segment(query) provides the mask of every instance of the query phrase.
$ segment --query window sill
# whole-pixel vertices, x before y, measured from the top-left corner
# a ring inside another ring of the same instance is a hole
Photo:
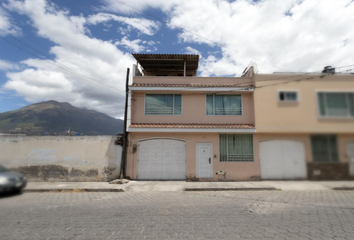
[[[223,116],[221,117],[230,116],[244,116],[242,115],[204,115],[207,116]]]
[[[182,116],[180,113],[180,115],[166,114],[143,114],[146,116]]]
[[[354,117],[318,117],[319,120],[325,120],[323,121],[330,120],[345,120],[343,121],[350,120],[354,120]]]
[[[299,101],[278,101],[278,105],[298,105],[299,103]]]
[[[278,100],[279,103],[299,103],[299,100],[293,100],[295,101],[287,100],[282,100],[284,101]]]
[[[219,161],[219,163],[255,163],[255,161]]]
[[[343,164],[343,162],[336,161],[330,162],[325,162],[313,161],[310,163],[321,164]]]

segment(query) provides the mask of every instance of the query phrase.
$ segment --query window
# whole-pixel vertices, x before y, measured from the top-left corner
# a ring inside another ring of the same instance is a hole
[[[322,117],[348,117],[353,118],[354,116],[354,93],[350,92],[346,93],[334,92],[319,92],[318,95],[318,101],[319,115]]]
[[[220,154],[220,162],[254,162],[253,151],[253,134],[219,134]]]
[[[206,95],[206,114],[209,115],[242,115],[242,108],[241,95],[223,95],[210,94]]]
[[[313,157],[313,162],[338,162],[338,156],[337,143],[336,136],[334,135],[312,135],[311,138],[312,153]]]
[[[145,114],[148,115],[181,115],[181,94],[146,94],[145,101]]]
[[[298,100],[298,92],[296,91],[279,91],[279,101],[282,102],[297,102]]]

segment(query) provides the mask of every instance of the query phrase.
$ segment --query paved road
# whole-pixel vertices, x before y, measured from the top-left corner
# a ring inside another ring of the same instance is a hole
[[[354,239],[354,191],[348,191],[290,191],[284,192],[280,191],[256,192],[162,192],[116,193],[27,193],[10,197],[0,198],[0,239],[260,239],[348,239]]]

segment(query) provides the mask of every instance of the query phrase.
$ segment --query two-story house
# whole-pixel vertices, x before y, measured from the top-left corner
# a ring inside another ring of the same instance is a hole
[[[279,73],[277,74],[258,74],[253,77],[256,84],[254,95],[255,113],[255,123],[257,131],[258,140],[256,144],[260,154],[260,163],[261,179],[295,179],[299,178],[318,179],[354,179],[354,75],[339,73],[333,75],[324,73],[313,74],[305,73]]]
[[[197,77],[199,55],[153,54],[132,54],[138,62],[133,68],[133,75],[129,90],[128,126],[129,142],[126,175],[132,179],[159,180],[180,180],[184,179],[208,181],[220,181],[274,179],[354,179],[354,74],[321,74],[299,73],[254,74],[252,66],[240,77]]]
[[[175,54],[133,54],[138,63],[133,68],[133,75],[129,90],[129,99],[128,124],[129,142],[126,171],[126,175],[132,179],[159,180],[179,180],[188,179],[211,180],[260,180],[260,166],[258,153],[255,149],[255,143],[259,141],[255,135],[254,90],[254,83],[252,77],[197,77],[199,55]]]

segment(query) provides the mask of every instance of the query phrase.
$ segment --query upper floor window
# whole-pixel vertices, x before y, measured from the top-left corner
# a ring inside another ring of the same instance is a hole
[[[145,101],[145,114],[148,115],[181,115],[181,94],[146,94]]]
[[[242,115],[242,108],[241,95],[223,95],[210,94],[206,95],[206,114],[209,115]]]
[[[353,118],[354,116],[354,93],[352,92],[319,92],[318,95],[318,101],[319,113],[320,117],[349,117]]]
[[[282,102],[297,102],[298,100],[298,92],[296,91],[279,91],[279,101]]]

